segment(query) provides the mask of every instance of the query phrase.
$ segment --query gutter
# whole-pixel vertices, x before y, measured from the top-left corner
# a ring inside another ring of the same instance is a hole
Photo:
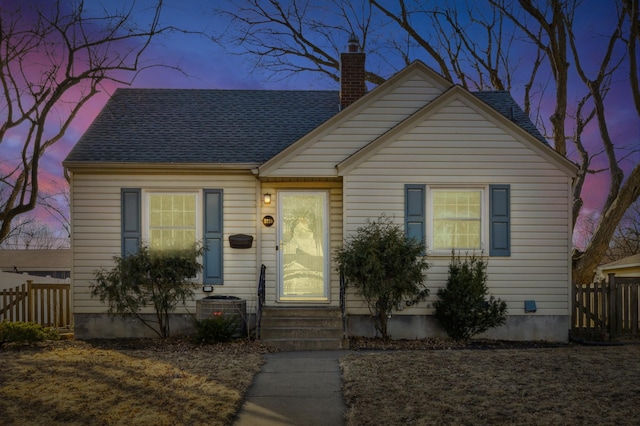
[[[139,172],[170,171],[177,174],[192,174],[204,172],[208,172],[223,171],[227,173],[235,171],[239,173],[251,173],[260,163],[141,163],[137,162],[133,163],[93,162],[82,162],[68,161],[62,163],[66,179],[68,175],[68,171],[95,172],[101,173],[116,172]]]

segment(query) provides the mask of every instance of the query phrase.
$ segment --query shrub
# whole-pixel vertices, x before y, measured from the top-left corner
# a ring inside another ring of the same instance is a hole
[[[30,343],[47,340],[57,340],[59,337],[58,333],[55,329],[41,326],[41,325],[35,323],[2,321],[0,324],[0,346],[9,343]]]
[[[189,281],[202,270],[202,266],[197,260],[203,253],[203,249],[196,245],[188,249],[174,250],[153,250],[143,244],[137,253],[122,257],[114,256],[115,267],[110,270],[103,269],[95,273],[96,281],[90,294],[109,304],[109,312],[115,315],[135,317],[161,337],[166,338],[170,336],[169,315],[179,303],[184,305],[186,300],[194,296],[194,284]],[[154,308],[155,320],[142,315],[141,310],[148,306]]]
[[[407,299],[417,303],[428,296],[428,290],[424,284],[424,272],[429,266],[423,255],[425,249],[424,244],[411,238],[406,238],[399,226],[383,216],[361,228],[337,251],[336,260],[348,286],[355,288],[357,293],[364,298],[373,317],[376,329],[384,339],[390,339],[387,323],[392,311]]]
[[[455,340],[467,340],[477,334],[505,323],[507,307],[505,302],[495,298],[491,295],[487,301],[488,289],[486,284],[487,276],[487,261],[474,256],[461,260],[460,256],[453,254],[449,268],[446,286],[438,291],[439,300],[434,302],[435,318],[443,327],[449,336]]]
[[[215,312],[212,317],[201,320],[195,320],[194,323],[196,331],[194,338],[194,341],[199,344],[207,344],[230,341],[234,336],[237,331],[238,325],[238,318],[234,316],[224,316],[223,312]]]

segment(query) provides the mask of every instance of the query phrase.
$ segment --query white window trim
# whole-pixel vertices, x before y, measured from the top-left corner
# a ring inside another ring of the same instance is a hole
[[[202,222],[203,190],[185,190],[173,188],[162,188],[160,189],[142,189],[141,204],[142,202],[141,233],[141,237],[144,244],[149,245],[150,243],[149,233],[150,217],[150,195],[187,195],[192,194],[196,196],[196,204],[195,208],[196,220],[196,242],[203,242],[203,237]],[[203,273],[201,272],[190,280],[195,283],[203,283]],[[203,261],[202,256],[198,260],[202,265]]]
[[[489,254],[484,252],[489,248],[487,244],[489,232],[489,185],[457,185],[435,184],[433,185],[427,185],[426,192],[426,203],[427,203],[425,231],[427,235],[427,255],[451,257],[452,253],[450,248],[446,250],[434,250],[434,231],[433,233],[434,210],[434,193],[442,190],[446,191],[465,190],[477,190],[481,192],[481,204],[480,249],[455,249],[457,255],[459,250],[463,256],[464,254],[475,255]]]

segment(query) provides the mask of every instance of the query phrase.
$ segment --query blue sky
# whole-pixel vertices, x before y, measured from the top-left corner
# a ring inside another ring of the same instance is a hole
[[[151,61],[181,68],[186,74],[167,68],[151,68],[140,73],[133,83],[133,87],[164,88],[252,89],[337,90],[338,84],[327,79],[320,79],[315,75],[305,75],[295,79],[268,81],[265,74],[251,68],[248,58],[226,52],[224,48],[201,36],[194,35],[174,34],[169,37],[162,37],[150,48],[146,57]],[[217,1],[165,0],[161,22],[194,31],[218,32],[229,27],[229,19],[213,14]],[[101,95],[96,96],[77,118],[61,142],[48,152],[42,163],[48,182],[62,181],[62,161],[113,92],[116,86],[109,85]],[[636,113],[631,108],[631,103],[619,105],[608,111],[611,125],[610,130],[615,139],[625,141],[630,147],[640,141],[640,124]],[[586,0],[590,4],[578,18],[582,24],[578,27],[582,37],[595,45],[604,41],[608,35],[599,33],[606,10],[614,3],[610,1]],[[606,187],[603,177],[590,178],[590,184],[595,191],[585,191],[587,206],[596,206],[602,198],[602,187]],[[144,19],[154,1],[149,0],[138,0],[135,5],[140,23],[148,22]],[[47,4],[47,0],[1,0],[5,8],[14,4]],[[0,158],[13,156],[15,146],[4,141],[0,146]],[[629,86],[621,84],[611,92],[610,97],[622,99]],[[85,0],[87,8],[96,8],[102,3],[112,5],[118,3],[113,1]],[[593,127],[585,136],[597,138],[597,128]],[[521,52],[521,60],[525,60],[531,52]],[[547,106],[543,108],[545,114],[550,114],[551,109]],[[629,161],[638,163],[638,154]],[[593,62],[597,63],[598,58],[594,55]],[[131,2],[120,0],[123,5]]]

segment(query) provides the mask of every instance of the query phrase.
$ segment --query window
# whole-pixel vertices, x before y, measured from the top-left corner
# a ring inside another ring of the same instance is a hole
[[[174,193],[149,191],[144,194],[140,188],[121,188],[121,244],[122,256],[136,252],[143,242],[154,248],[183,248],[200,241],[206,249],[203,256],[203,284],[223,284],[223,189],[205,189],[201,191],[181,192]]]
[[[479,189],[433,189],[431,193],[432,203],[432,220],[431,227],[432,243],[430,249],[437,251],[449,251],[453,248],[457,249],[478,250],[482,249],[482,207],[483,191]]]
[[[452,187],[437,186],[429,187],[424,184],[406,184],[404,188],[405,202],[405,235],[421,242],[425,241],[425,234],[428,254],[449,255],[452,249],[473,251],[489,249],[489,256],[511,256],[511,200],[509,184],[491,184],[486,186]]]
[[[150,247],[156,249],[181,249],[188,248],[196,242],[197,230],[196,224],[197,220],[197,199],[196,194],[182,194],[148,193],[148,239]]]

